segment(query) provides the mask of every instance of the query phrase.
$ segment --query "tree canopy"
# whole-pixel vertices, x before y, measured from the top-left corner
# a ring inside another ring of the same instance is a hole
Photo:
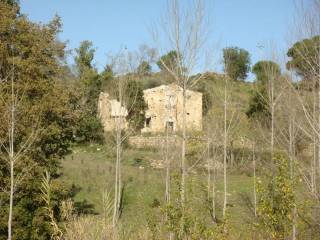
[[[309,39],[304,39],[300,41],[295,43],[287,52],[287,56],[292,59],[287,62],[286,66],[288,70],[292,70],[296,71],[296,73],[304,78],[307,78],[318,75],[320,74],[319,66],[320,44],[320,36],[316,36]]]
[[[19,149],[27,140],[32,133],[36,131],[36,136],[31,149],[23,153],[23,157],[19,160],[19,164],[15,166],[15,177],[22,177],[15,189],[13,215],[13,233],[16,239],[49,239],[51,235],[51,227],[44,208],[45,203],[41,197],[40,180],[45,168],[50,172],[55,185],[52,190],[52,195],[55,200],[51,203],[53,207],[59,206],[63,200],[70,198],[74,193],[70,187],[60,181],[59,177],[60,159],[68,153],[70,144],[73,140],[73,127],[78,120],[71,107],[68,89],[62,85],[62,76],[65,66],[65,44],[59,41],[57,36],[61,26],[60,18],[56,17],[48,24],[37,24],[30,21],[27,17],[17,14],[17,7],[0,0],[0,63],[1,67],[0,74],[0,93],[1,97],[0,106],[0,140],[2,144],[0,150],[0,189],[7,189],[10,176],[9,165],[4,157],[6,153],[3,147],[9,145],[8,128],[10,124],[7,104],[12,104],[10,96],[11,88],[9,78],[13,81],[15,97],[18,104],[15,110],[15,117],[16,121],[14,135],[14,143],[15,149]],[[9,198],[7,193],[1,191],[0,196],[1,207],[0,216],[0,239],[7,239],[7,222]]]
[[[257,88],[252,94],[249,104],[248,110],[246,111],[246,115],[250,118],[254,118],[264,125],[267,125],[270,119],[270,113],[268,105],[266,101],[268,98],[268,82],[272,76],[272,78],[276,78],[281,75],[281,71],[280,66],[276,63],[272,61],[263,61],[259,61],[253,66],[252,71],[256,76],[256,80]]]
[[[245,80],[250,69],[250,56],[249,52],[243,49],[236,47],[229,47],[223,49],[223,58],[224,68],[229,77],[234,80]]]
[[[256,76],[256,81],[259,83],[264,84],[267,82],[268,78],[271,74],[275,75],[279,75],[281,74],[281,70],[279,65],[276,63],[272,61],[259,61],[252,67],[252,71]]]
[[[95,51],[93,44],[89,41],[84,41],[80,43],[80,46],[76,50],[77,55],[75,56],[76,68],[78,73],[78,77],[77,81],[75,85],[75,93],[74,93],[77,98],[77,102],[80,104],[79,109],[79,113],[81,116],[76,129],[75,134],[77,141],[82,142],[98,141],[102,141],[103,138],[102,133],[103,132],[101,123],[97,116],[97,106],[99,95],[102,90],[103,82],[105,83],[111,76],[108,72],[105,71],[100,75],[95,67],[94,68],[93,62]]]
[[[160,58],[157,62],[157,64],[161,71],[166,72],[167,72],[169,68],[170,71],[174,71],[177,69],[178,65],[178,57],[181,57],[181,55],[179,56],[177,52],[173,50],[166,54],[160,57]]]
[[[130,127],[135,130],[139,130],[144,127],[143,126],[145,118],[145,111],[147,108],[147,106],[144,100],[143,93],[142,84],[139,82],[132,80],[130,80],[127,85],[125,90],[126,90],[125,96],[126,95],[127,97],[125,105],[129,107],[128,116],[127,118],[129,123]]]
[[[142,61],[138,67],[137,69],[137,73],[141,76],[144,76],[150,74],[152,69],[151,65],[146,61]]]

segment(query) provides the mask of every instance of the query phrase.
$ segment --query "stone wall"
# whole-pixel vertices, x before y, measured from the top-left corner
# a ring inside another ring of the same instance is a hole
[[[139,148],[151,147],[158,148],[164,145],[166,141],[166,137],[164,136],[132,136],[128,138],[129,144],[129,145],[134,147]],[[169,136],[168,139],[169,145],[176,145],[180,144],[181,141],[180,140],[177,136]]]
[[[126,117],[128,113],[126,109],[116,100],[115,99],[111,99],[108,93],[101,92],[99,97],[98,106],[98,115],[102,123],[105,132],[113,131],[117,126],[121,128],[122,129],[126,129],[128,125],[126,119]]]

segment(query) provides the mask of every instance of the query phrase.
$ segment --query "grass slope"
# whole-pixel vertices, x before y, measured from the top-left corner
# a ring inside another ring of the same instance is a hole
[[[146,221],[152,209],[152,204],[156,198],[163,204],[164,196],[164,185],[165,169],[155,169],[150,166],[150,160],[162,158],[155,150],[149,150],[127,149],[124,154],[124,159],[122,163],[122,172],[125,185],[124,198],[124,208],[122,218],[122,224],[128,228],[133,230],[142,226],[146,226]],[[70,183],[81,187],[81,191],[76,195],[76,200],[86,200],[95,205],[95,209],[98,213],[102,213],[102,194],[106,190],[112,193],[113,189],[114,175],[114,158],[112,153],[113,149],[99,145],[91,145],[87,146],[75,147],[72,153],[65,158],[62,163],[64,180]],[[233,171],[228,178],[228,187],[229,205],[230,225],[233,232],[241,233],[245,228],[245,222],[251,218],[251,214],[243,200],[243,196],[251,197],[253,178]],[[193,190],[193,195],[197,195],[195,209],[199,206],[206,204],[206,186],[207,182],[205,169],[200,168],[189,175],[189,192]],[[222,203],[223,195],[223,180],[221,173],[217,178],[217,215],[221,218]],[[209,212],[203,212],[207,214],[209,218]]]

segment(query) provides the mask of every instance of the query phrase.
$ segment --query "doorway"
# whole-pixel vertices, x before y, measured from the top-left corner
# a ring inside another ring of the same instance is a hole
[[[174,130],[174,122],[172,121],[167,121],[166,124],[166,131],[169,131],[167,132],[172,133]]]

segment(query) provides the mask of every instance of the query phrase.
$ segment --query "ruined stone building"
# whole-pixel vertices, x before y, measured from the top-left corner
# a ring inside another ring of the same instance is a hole
[[[128,112],[126,108],[120,105],[120,102],[114,99],[111,99],[108,93],[101,92],[99,97],[98,106],[98,113],[104,128],[105,132],[111,131],[117,128],[118,127],[122,129],[126,129],[128,125],[126,119]]]
[[[182,88],[175,84],[168,85],[163,85],[143,91],[144,99],[147,105],[147,109],[145,113],[145,121],[144,128],[140,131],[143,133],[154,133],[165,132],[167,128],[171,132],[177,131],[181,130],[183,118],[183,92]],[[126,108],[120,105],[118,101],[114,99],[111,99],[108,93],[101,93],[99,97],[98,110],[99,116],[102,122],[105,131],[113,131],[120,122],[121,128],[127,128],[128,126],[126,119],[128,112]],[[202,93],[189,90],[187,91],[186,112],[186,125],[187,129],[195,131],[202,131]]]
[[[182,88],[175,84],[168,85],[163,85],[150,89],[144,90],[144,98],[147,105],[147,110],[145,116],[145,125],[141,132],[149,132],[153,133],[158,132],[165,132],[167,127],[171,131],[176,131],[181,130],[183,118],[183,92]],[[202,93],[189,90],[187,90],[186,113],[186,125],[187,129],[197,131],[202,131]]]

